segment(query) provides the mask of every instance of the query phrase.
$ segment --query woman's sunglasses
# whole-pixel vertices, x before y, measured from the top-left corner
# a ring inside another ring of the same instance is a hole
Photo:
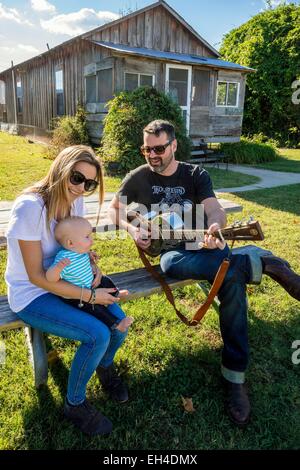
[[[149,156],[151,153],[152,150],[156,155],[162,155],[165,151],[169,144],[170,145],[173,141],[175,139],[170,139],[166,144],[162,145],[152,146],[154,147],[146,146],[142,145],[140,148],[141,152],[144,156]]]
[[[99,183],[95,180],[91,179],[87,179],[81,172],[77,171],[72,171],[70,177],[70,182],[74,185],[79,185],[83,183],[84,183],[84,190],[87,191],[94,191],[97,187]]]

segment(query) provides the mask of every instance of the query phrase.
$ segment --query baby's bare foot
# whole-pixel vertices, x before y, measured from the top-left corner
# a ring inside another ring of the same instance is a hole
[[[126,318],[122,319],[116,328],[118,330],[122,332],[125,332],[128,328],[133,322],[134,321],[133,317],[124,317]]]

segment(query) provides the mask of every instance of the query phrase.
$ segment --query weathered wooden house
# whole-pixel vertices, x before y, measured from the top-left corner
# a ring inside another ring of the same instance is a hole
[[[107,111],[106,103],[116,93],[122,90],[131,90],[143,85],[152,85],[170,94],[180,105],[185,118],[188,132],[195,142],[231,142],[238,141],[241,133],[246,76],[252,69],[221,60],[218,52],[206,41],[178,14],[164,1],[160,0],[155,3],[74,38],[49,50],[44,53],[0,73],[0,78],[5,84],[5,97],[7,112],[7,123],[20,128],[28,126],[48,130],[52,120],[56,116],[75,114],[78,103],[83,104],[88,112],[89,133],[94,142],[98,144],[102,131],[102,121]]]

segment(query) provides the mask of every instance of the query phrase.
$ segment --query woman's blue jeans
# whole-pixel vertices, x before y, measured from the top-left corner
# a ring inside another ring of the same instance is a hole
[[[118,349],[122,344],[125,339],[127,333],[123,333],[117,330],[112,331],[98,319],[72,306],[67,304],[59,297],[51,293],[47,293],[37,298],[17,314],[24,322],[42,331],[64,338],[80,341],[81,343],[74,357],[69,376],[67,392],[67,398],[70,404],[76,405],[81,403],[85,400],[87,384],[98,365],[106,367],[111,364]],[[115,303],[107,308],[117,317],[124,319],[125,315],[121,308]]]
[[[230,260],[230,266],[222,286],[219,291],[218,296],[220,303],[220,328],[223,340],[224,346],[222,353],[222,366],[230,371],[245,372],[248,362],[249,351],[248,344],[246,284],[250,280],[251,268],[248,256],[239,254],[235,255],[231,255],[227,245],[224,250],[216,249],[186,250],[184,248],[165,252],[161,257],[160,264],[163,271],[172,277],[182,279],[187,279],[206,280],[212,283],[223,259],[229,256]]]

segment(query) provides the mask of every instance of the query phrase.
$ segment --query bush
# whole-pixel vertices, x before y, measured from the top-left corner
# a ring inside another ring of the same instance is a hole
[[[88,144],[89,141],[88,136],[86,124],[86,117],[85,112],[83,108],[79,106],[75,115],[76,116],[65,116],[57,118],[53,121],[54,127],[53,134],[50,146],[48,150],[48,158],[54,159],[60,151],[67,147],[71,145],[82,144]]]
[[[240,143],[225,143],[221,144],[220,148],[227,158],[230,163],[241,164],[254,164],[273,161],[278,158],[278,153],[274,144],[274,142],[265,142],[259,141],[262,137],[257,137],[253,136],[253,139],[242,137]]]
[[[155,119],[164,119],[170,121],[174,125],[178,144],[178,149],[176,153],[177,160],[185,160],[189,158],[191,146],[190,140],[186,135],[185,125],[180,107],[168,96],[152,87],[141,87],[131,92],[121,92],[112,100],[108,103],[109,111],[104,121],[104,127],[102,140],[99,154],[107,169],[110,170],[113,166],[117,166],[119,171],[127,172],[146,162],[141,154],[139,149],[143,142],[143,137],[142,130],[149,122]]]

